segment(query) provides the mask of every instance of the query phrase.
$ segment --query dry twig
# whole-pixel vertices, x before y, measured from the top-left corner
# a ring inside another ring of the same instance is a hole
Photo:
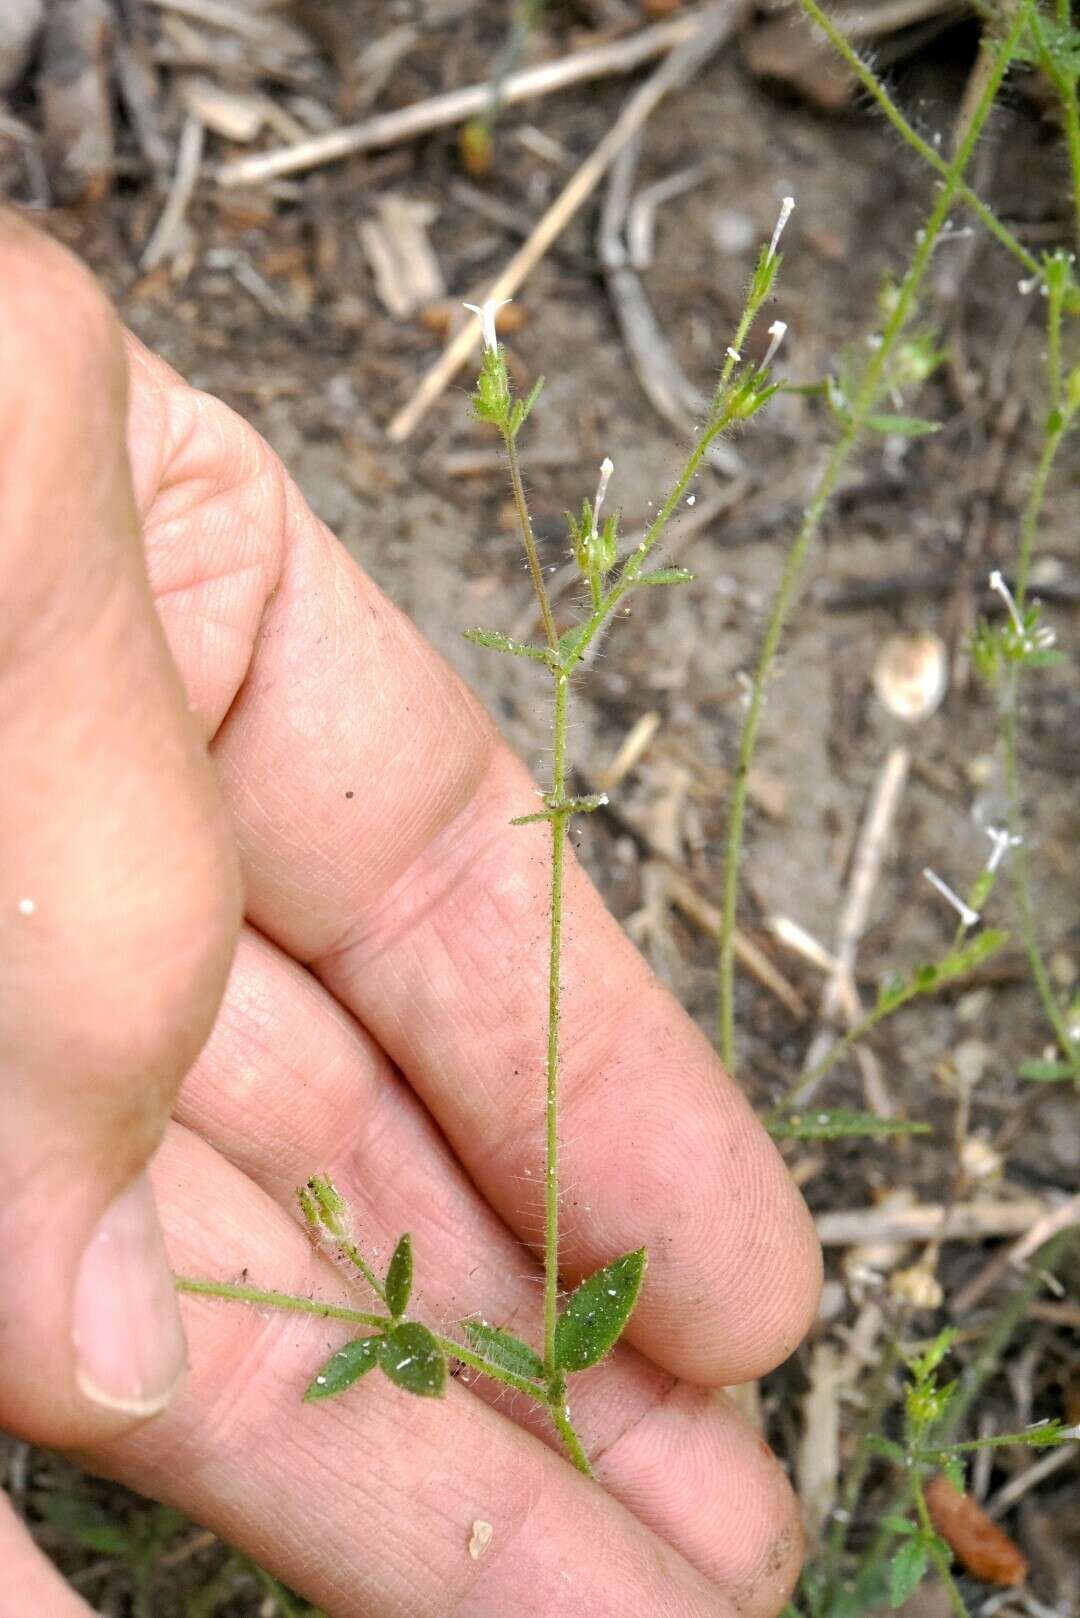
[[[461,123],[488,108],[492,92],[491,84],[485,83],[451,91],[414,105],[372,117],[360,123],[327,131],[289,148],[229,162],[221,167],[216,178],[225,186],[251,185],[333,162],[350,155],[403,142],[444,127]],[[702,17],[690,15],[659,24],[627,39],[598,45],[508,76],[500,87],[500,106],[545,95],[591,80],[626,73],[695,37]],[[179,9],[208,0],[154,0]]]
[[[1046,1202],[1031,1197],[1012,1201],[979,1200],[947,1207],[943,1204],[925,1204],[902,1208],[869,1207],[826,1211],[815,1216],[819,1240],[826,1246],[843,1246],[870,1241],[917,1241],[935,1237],[943,1241],[974,1240],[1013,1235],[1024,1232],[1053,1211]]]
[[[205,133],[203,123],[196,117],[190,114],[185,120],[178,145],[176,170],[164,209],[144,249],[140,262],[142,271],[150,271],[169,256],[174,249],[197,183],[202,159]]]

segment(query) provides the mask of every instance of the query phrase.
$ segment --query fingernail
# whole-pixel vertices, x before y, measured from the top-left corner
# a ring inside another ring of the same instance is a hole
[[[186,1345],[166,1250],[148,1177],[144,1172],[110,1204],[86,1247],[76,1278],[73,1319],[77,1382],[85,1395],[97,1404],[136,1415],[150,1415],[165,1407],[186,1366]]]

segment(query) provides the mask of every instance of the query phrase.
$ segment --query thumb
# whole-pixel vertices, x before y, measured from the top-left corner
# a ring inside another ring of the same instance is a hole
[[[209,1031],[225,981],[238,924],[240,887],[228,823],[158,622],[146,578],[125,449],[126,378],[119,326],[93,280],[64,251],[8,214],[0,214],[0,664],[0,749],[9,763],[0,818],[0,1423],[35,1441],[64,1446],[99,1440],[165,1404],[184,1367],[184,1340],[146,1166],[162,1134],[176,1089]]]

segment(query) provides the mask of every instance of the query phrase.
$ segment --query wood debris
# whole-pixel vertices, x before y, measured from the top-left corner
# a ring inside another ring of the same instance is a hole
[[[820,1341],[813,1347],[809,1369],[810,1387],[803,1401],[803,1431],[796,1456],[796,1471],[803,1522],[809,1540],[814,1544],[819,1540],[835,1504],[839,1472],[840,1391],[846,1377],[842,1356],[829,1341]]]
[[[211,132],[234,142],[248,143],[254,140],[266,124],[268,98],[260,94],[231,90],[202,75],[185,75],[178,80],[178,91],[185,108]]]
[[[65,203],[100,201],[113,181],[115,151],[110,79],[113,36],[112,13],[103,0],[61,0],[49,13],[44,36],[38,86],[44,127],[43,154],[56,200]]]
[[[176,170],[164,210],[143,251],[140,266],[145,273],[179,251],[183,241],[184,219],[198,180],[204,144],[204,127],[198,118],[189,115],[184,124],[178,148]]]
[[[826,1211],[815,1216],[819,1240],[826,1246],[839,1246],[868,1241],[955,1240],[982,1240],[989,1237],[1015,1235],[1026,1230],[1050,1211],[1046,1202],[1025,1196],[1014,1201],[979,1201],[955,1204],[950,1208],[943,1204],[923,1204],[901,1209],[871,1207]]]
[[[0,94],[18,84],[28,64],[45,16],[44,0],[6,0],[0,15]]]
[[[225,186],[249,185],[310,169],[354,154],[405,142],[437,129],[459,124],[489,108],[491,85],[486,82],[436,96],[427,101],[321,134],[293,148],[223,164],[216,177]],[[700,25],[699,17],[687,17],[644,30],[629,39],[598,46],[508,76],[501,85],[500,100],[503,107],[605,76],[627,73],[694,37]],[[197,0],[183,0],[185,7]],[[179,7],[180,0],[168,0]]]
[[[378,197],[375,216],[361,221],[358,228],[361,243],[373,273],[378,297],[393,318],[401,320],[442,298],[447,288],[426,229],[437,218],[438,210],[433,204],[391,193]]]

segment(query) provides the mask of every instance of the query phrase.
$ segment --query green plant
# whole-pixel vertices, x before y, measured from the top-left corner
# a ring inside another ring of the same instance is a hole
[[[498,631],[477,629],[466,632],[472,642],[540,664],[553,680],[553,777],[540,810],[518,816],[515,826],[547,821],[551,829],[550,902],[545,1093],[544,1307],[541,1351],[500,1328],[470,1319],[461,1322],[466,1342],[446,1338],[407,1314],[412,1288],[412,1249],[409,1234],[401,1236],[384,1279],[378,1276],[359,1247],[348,1207],[329,1179],[314,1175],[296,1195],[311,1234],[359,1272],[375,1295],[379,1310],[358,1311],[278,1292],[179,1277],[178,1290],[347,1321],[370,1329],[341,1348],[321,1367],[303,1395],[310,1402],[338,1396],[376,1368],[405,1391],[434,1398],[445,1390],[448,1362],[454,1359],[545,1405],[572,1461],[586,1475],[591,1469],[570,1415],[568,1379],[603,1360],[622,1333],[638,1295],[647,1261],[644,1248],[617,1257],[579,1285],[559,1307],[559,1084],[563,881],[567,828],[574,815],[593,811],[607,801],[603,796],[575,797],[568,792],[567,734],[571,682],[594,642],[629,597],[640,590],[688,581],[686,569],[646,566],[716,436],[752,419],[776,392],[768,368],[786,329],[780,321],[770,328],[772,342],[762,364],[743,363],[741,350],[751,327],[772,292],[781,261],[777,246],[794,203],[785,199],[773,236],[761,251],[733,342],[728,348],[704,426],[644,539],[620,562],[617,514],[602,514],[612,463],[604,461],[595,498],[567,517],[571,548],[590,596],[587,616],[559,633],[545,587],[526,499],[516,442],[543,388],[541,379],[524,400],[514,398],[496,327],[497,306],[489,303],[474,311],[481,316],[484,341],[482,364],[472,401],[476,417],[497,429],[505,448],[522,541],[543,624],[545,645],[521,644]]]
[[[869,433],[923,437],[939,427],[906,405],[939,363],[939,344],[919,322],[926,275],[953,208],[966,205],[1026,273],[1020,291],[1045,290],[1048,394],[1041,452],[1025,507],[1012,595],[998,573],[990,580],[1007,607],[1005,620],[981,624],[971,645],[974,664],[999,697],[1010,802],[1008,827],[991,829],[991,852],[962,899],[930,871],[926,873],[960,915],[952,945],[937,960],[916,965],[881,988],[874,1006],[765,1117],[774,1136],[806,1140],[922,1132],[926,1126],[842,1108],[799,1110],[804,1097],[846,1053],[890,1015],[972,971],[1005,944],[1005,930],[982,925],[982,915],[1009,853],[1018,926],[1058,1054],[1026,1065],[1031,1079],[1078,1078],[1076,1037],[1049,981],[1038,944],[1021,816],[1016,743],[1018,681],[1058,659],[1038,605],[1028,602],[1028,579],[1046,487],[1058,453],[1080,416],[1080,366],[1066,359],[1066,331],[1080,311],[1080,295],[1071,260],[1063,251],[1037,260],[968,186],[966,170],[1009,67],[1022,58],[1042,63],[1059,96],[1075,186],[1080,197],[1075,94],[1080,53],[1061,7],[1051,20],[1030,0],[987,27],[988,64],[980,95],[950,161],[916,134],[887,91],[813,0],[801,0],[902,138],[935,173],[940,184],[904,275],[881,292],[878,329],[825,380],[801,391],[821,396],[836,428],[832,449],[794,538],[766,625],[738,750],[723,870],[723,911],[719,942],[719,1046],[728,1066],[735,1064],[734,938],[748,783],[770,676],[806,562],[849,458]],[[375,1369],[417,1396],[438,1396],[455,1359],[545,1406],[575,1465],[590,1472],[567,1402],[569,1380],[607,1355],[631,1316],[647,1260],[643,1249],[618,1256],[559,1303],[559,1112],[562,896],[567,829],[573,817],[601,808],[603,796],[575,796],[569,791],[568,720],[572,682],[605,629],[637,590],[689,581],[685,569],[650,563],[716,436],[751,421],[778,391],[769,366],[786,328],[774,321],[771,347],[761,365],[743,362],[745,339],[776,288],[780,235],[793,205],[787,198],[772,239],[761,252],[700,433],[642,541],[621,557],[618,514],[604,511],[612,463],[604,461],[596,493],[567,518],[570,545],[588,597],[583,616],[567,626],[558,625],[544,581],[525,492],[517,442],[541,393],[542,379],[524,399],[514,397],[492,303],[479,308],[485,344],[472,409],[500,435],[544,636],[534,645],[489,628],[468,631],[470,641],[541,666],[552,682],[553,772],[539,809],[520,815],[515,824],[547,823],[551,834],[545,1093],[544,1301],[541,1341],[536,1347],[485,1321],[463,1320],[462,1340],[443,1336],[410,1315],[413,1255],[409,1235],[401,1236],[384,1277],[365,1259],[345,1203],[327,1178],[315,1175],[297,1194],[311,1235],[357,1271],[374,1293],[376,1308],[362,1311],[266,1290],[180,1278],[179,1289],[334,1319],[364,1329],[320,1367],[303,1396],[313,1402],[340,1395]],[[956,1611],[964,1607],[929,1519],[921,1479],[926,1469],[944,1467],[955,1476],[968,1443],[954,1440],[959,1423],[975,1395],[979,1375],[942,1389],[936,1372],[951,1340],[946,1335],[909,1354],[902,1441],[884,1438],[899,1343],[883,1359],[843,1495],[845,1519],[831,1530],[822,1559],[809,1567],[800,1598],[813,1618],[844,1618],[886,1598],[903,1599],[930,1565],[938,1569]],[[846,1530],[876,1461],[901,1467],[905,1482],[877,1537],[851,1570]],[[1008,1306],[977,1365],[983,1377],[1019,1317]],[[1062,1429],[1051,1425],[987,1443],[1061,1442]]]

